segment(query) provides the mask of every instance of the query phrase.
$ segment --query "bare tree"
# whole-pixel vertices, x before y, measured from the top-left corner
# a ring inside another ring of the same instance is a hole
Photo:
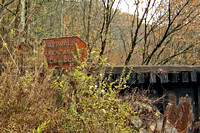
[[[103,4],[104,13],[103,16],[103,21],[102,26],[100,31],[101,43],[101,49],[100,54],[101,58],[103,56],[107,41],[109,33],[109,28],[112,21],[118,10],[118,6],[120,2],[120,0],[118,2],[116,8],[114,8],[114,3],[115,5],[117,1],[115,0],[102,0]]]
[[[168,0],[167,2],[159,0],[145,0],[141,1],[139,0],[135,0],[135,9],[132,21],[131,29],[130,34],[131,32],[131,48],[125,62],[126,65],[129,64],[131,58],[133,54],[134,50],[137,45],[142,45],[142,60],[141,64],[147,65],[151,63],[151,65],[154,57],[158,57],[165,51],[164,46],[169,46],[171,39],[175,36],[178,31],[192,23],[193,21],[199,14],[197,11],[200,4],[198,1],[186,0],[187,1],[173,0]],[[181,51],[177,52],[172,55],[169,54],[166,58],[162,58],[164,59],[157,64],[164,64],[173,58],[185,52],[190,49],[194,45],[190,44],[190,45],[184,47]],[[141,3],[144,2],[145,7],[142,12]]]

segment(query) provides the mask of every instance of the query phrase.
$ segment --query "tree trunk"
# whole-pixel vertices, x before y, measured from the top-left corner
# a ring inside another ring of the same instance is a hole
[[[24,28],[25,24],[26,16],[25,17],[26,11],[26,0],[21,0],[21,12],[20,21],[20,25],[19,30],[20,28],[19,32],[20,30],[19,41],[19,62],[20,74],[23,74],[23,57],[22,50],[20,49],[22,46],[22,44],[25,44],[25,39],[24,30],[25,26]]]
[[[22,32],[24,30],[25,20],[26,16],[25,18],[25,11],[26,13],[25,8],[25,0],[21,0],[21,10],[20,23],[20,31]]]
[[[63,7],[64,3],[64,0],[61,0],[61,5],[60,6],[61,10],[60,8],[61,11],[60,16],[61,14],[60,19],[60,36],[63,37],[64,33],[64,27],[63,29],[64,25],[63,27],[64,21],[64,11]]]

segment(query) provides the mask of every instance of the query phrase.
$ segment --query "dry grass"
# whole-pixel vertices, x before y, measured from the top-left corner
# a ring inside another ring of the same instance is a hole
[[[117,92],[113,91],[106,92],[103,96],[100,91],[103,90],[104,85],[96,87],[98,75],[93,74],[89,76],[86,69],[81,67],[73,70],[72,72],[68,71],[67,75],[53,76],[54,75],[52,70],[47,69],[46,64],[39,63],[39,61],[44,59],[39,59],[37,63],[38,65],[33,65],[36,60],[29,61],[30,65],[24,69],[23,73],[19,74],[15,67],[12,63],[5,62],[5,67],[4,71],[0,76],[0,132],[43,132],[97,132],[117,132],[122,131],[133,132],[134,130],[133,125],[129,124],[130,119],[125,114],[132,111],[127,103],[121,103],[117,97]]]

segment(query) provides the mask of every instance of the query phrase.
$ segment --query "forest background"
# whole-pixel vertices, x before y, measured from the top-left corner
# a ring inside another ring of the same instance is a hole
[[[152,109],[141,107],[142,103],[152,105],[153,101],[148,99],[145,95],[135,93],[127,99],[120,99],[117,92],[128,87],[124,84],[129,77],[124,78],[122,74],[119,84],[113,87],[114,83],[104,82],[100,82],[97,86],[97,81],[101,81],[103,77],[103,70],[99,73],[95,71],[89,75],[86,66],[89,67],[92,60],[93,64],[100,62],[105,65],[173,65],[177,64],[200,65],[200,44],[199,40],[200,36],[199,22],[200,18],[200,0],[133,0],[132,10],[132,14],[121,12],[119,8],[120,0],[17,0],[0,0],[0,116],[0,131],[5,132],[76,132],[120,132],[137,132],[145,126],[149,126],[147,121],[155,120],[157,117],[156,109]],[[58,37],[65,36],[77,36],[87,43],[88,57],[88,62],[86,62],[72,72],[66,71],[67,75],[53,76],[53,70],[48,69],[44,53],[44,45],[41,41],[45,38]],[[139,110],[134,110],[131,106],[135,107]]]

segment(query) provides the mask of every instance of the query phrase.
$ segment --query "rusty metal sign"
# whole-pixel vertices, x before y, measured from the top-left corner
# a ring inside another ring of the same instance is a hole
[[[68,67],[78,66],[87,56],[87,54],[86,43],[83,41],[78,37],[63,37],[61,38],[54,38],[44,39],[42,40],[46,43],[45,48],[45,54],[49,68]]]

